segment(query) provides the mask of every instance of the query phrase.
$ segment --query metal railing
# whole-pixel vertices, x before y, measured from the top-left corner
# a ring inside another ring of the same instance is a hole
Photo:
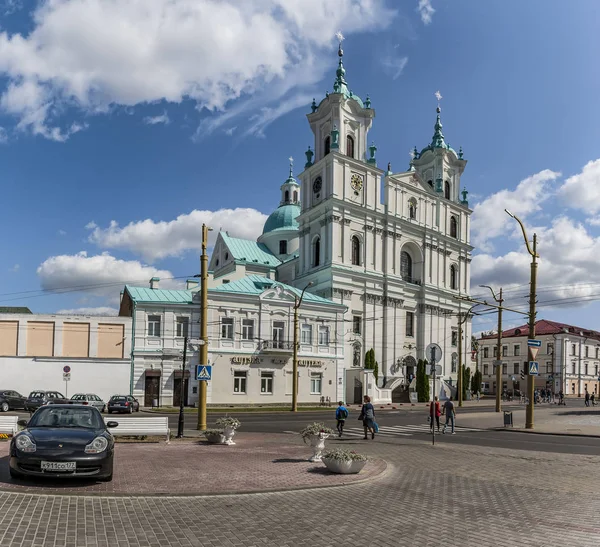
[[[266,340],[261,343],[261,349],[265,350],[293,351],[293,342],[286,341],[280,340]]]

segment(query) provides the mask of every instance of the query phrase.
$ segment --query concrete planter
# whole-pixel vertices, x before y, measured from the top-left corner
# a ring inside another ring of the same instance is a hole
[[[226,438],[224,434],[212,433],[208,434],[205,434],[205,437],[208,442],[212,444],[226,444]]]
[[[231,426],[225,426],[224,429],[224,444],[231,445],[235,445],[235,443],[232,439],[235,433],[236,429],[235,427]]]
[[[311,446],[313,450],[313,456],[308,461],[314,462],[318,462],[322,460],[322,454],[324,450],[325,446],[325,441],[330,435],[326,433],[321,433],[317,435],[309,435],[308,437]]]
[[[367,462],[365,461],[341,460],[334,459],[328,458],[322,458],[322,462],[324,463],[328,470],[334,473],[341,474],[357,474],[363,469]]]

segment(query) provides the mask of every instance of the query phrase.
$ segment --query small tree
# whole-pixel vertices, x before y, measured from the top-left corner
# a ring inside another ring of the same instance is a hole
[[[372,348],[366,352],[365,357],[365,369],[373,370],[373,373],[376,383],[378,379],[378,364],[375,359],[375,353],[373,348]]]
[[[416,382],[416,387],[418,399],[419,402],[429,402],[430,393],[429,378],[426,374],[425,367],[427,362],[420,359],[417,365]]]
[[[462,384],[463,396],[463,400],[467,399],[466,398],[466,395],[469,390],[471,375],[470,369],[468,366],[467,368],[463,368],[463,380]]]
[[[481,391],[482,375],[481,371],[478,368],[474,373],[471,380],[471,389],[476,393]]]
[[[375,366],[374,364],[373,372],[376,382],[378,381],[378,366],[379,366],[377,361],[375,361]]]

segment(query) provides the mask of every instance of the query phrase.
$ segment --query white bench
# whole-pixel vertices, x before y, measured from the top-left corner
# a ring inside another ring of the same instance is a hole
[[[150,417],[120,418],[109,416],[103,418],[106,423],[114,421],[120,425],[109,430],[113,436],[137,436],[160,435],[165,435],[168,443],[170,439],[170,430],[168,422],[168,417]]]
[[[0,416],[0,433],[4,433],[14,435],[18,431],[18,427],[17,422],[20,418],[17,416]]]

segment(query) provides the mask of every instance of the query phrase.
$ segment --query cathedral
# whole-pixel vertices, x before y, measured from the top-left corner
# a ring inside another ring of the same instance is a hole
[[[289,177],[281,184],[281,204],[268,218],[257,241],[244,240],[219,233],[209,266],[212,288],[251,276],[262,276],[344,306],[342,325],[335,332],[336,342],[343,347],[342,368],[347,372],[365,367],[365,354],[373,348],[378,367],[377,388],[393,391],[408,386],[415,376],[417,360],[424,359],[427,345],[435,341],[442,349],[442,378],[449,387],[457,381],[459,320],[463,318],[463,363],[470,364],[471,324],[465,316],[469,306],[461,298],[470,294],[470,213],[466,190],[461,190],[461,177],[467,163],[461,149],[457,152],[444,141],[439,103],[432,141],[419,151],[415,147],[408,171],[392,172],[390,164],[385,171],[377,166],[376,146],[367,139],[376,114],[367,95],[364,101],[348,88],[341,45],[333,90],[319,102],[313,100],[307,119],[314,138],[314,145],[307,150],[305,168],[295,179],[291,162]]]

